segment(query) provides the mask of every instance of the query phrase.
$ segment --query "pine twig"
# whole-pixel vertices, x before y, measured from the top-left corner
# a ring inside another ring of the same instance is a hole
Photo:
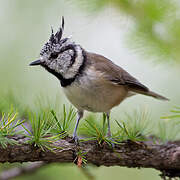
[[[132,167],[153,168],[160,171],[164,174],[169,177],[180,177],[180,141],[169,142],[165,144],[155,144],[153,140],[141,142],[126,141],[115,146],[113,150],[109,146],[105,144],[100,147],[96,141],[88,141],[80,143],[79,148],[84,152],[86,152],[85,156],[88,164],[92,164],[98,166],[117,166]],[[0,163],[9,162],[11,163],[16,162],[32,162],[39,161],[49,163],[57,162],[60,163],[72,163],[77,157],[77,148],[74,143],[70,143],[70,138],[61,139],[53,143],[53,152],[50,150],[42,150],[42,149],[26,143],[26,137],[19,138],[19,136],[16,141],[20,145],[8,145],[6,149],[0,148]]]

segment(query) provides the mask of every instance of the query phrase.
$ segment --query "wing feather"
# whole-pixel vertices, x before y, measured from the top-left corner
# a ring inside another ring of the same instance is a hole
[[[108,59],[103,56],[97,54],[91,53],[87,53],[87,58],[88,62],[94,66],[97,71],[99,71],[103,73],[103,77],[108,81],[116,85],[124,85],[132,91],[141,91],[148,92],[149,90],[147,87],[140,83],[137,79],[132,76],[126,71],[122,68],[118,66]]]

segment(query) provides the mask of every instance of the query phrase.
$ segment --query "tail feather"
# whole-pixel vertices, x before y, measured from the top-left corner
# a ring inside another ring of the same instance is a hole
[[[142,94],[153,97],[160,100],[169,101],[169,99],[156,93],[151,91],[146,91],[148,92],[141,92],[141,94]]]
[[[152,97],[160,100],[169,101],[169,99],[165,97],[154,92],[150,91],[147,89],[147,91],[145,91],[137,89],[133,89],[130,91],[132,91],[138,94],[142,94],[147,96],[151,96]]]

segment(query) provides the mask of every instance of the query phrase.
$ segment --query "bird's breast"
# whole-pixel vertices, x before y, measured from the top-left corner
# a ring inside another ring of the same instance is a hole
[[[95,72],[87,74],[79,78],[79,80],[74,82],[74,83],[62,89],[69,100],[77,109],[81,110],[85,110],[95,112],[106,112],[110,111],[113,107],[119,104],[127,95],[127,91],[124,86],[116,86],[111,83],[109,83],[105,82],[100,79],[100,75]]]

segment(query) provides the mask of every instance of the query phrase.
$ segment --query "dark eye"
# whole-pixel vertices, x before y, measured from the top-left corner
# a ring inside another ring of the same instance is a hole
[[[50,56],[50,58],[55,59],[57,58],[59,54],[57,53],[52,53]]]

